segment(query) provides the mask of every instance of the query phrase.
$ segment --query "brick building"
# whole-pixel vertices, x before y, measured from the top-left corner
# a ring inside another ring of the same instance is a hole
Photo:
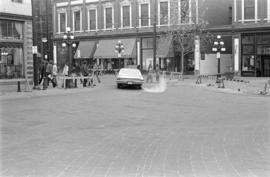
[[[26,77],[31,80],[33,77],[33,68],[32,45],[32,19],[31,0],[11,0],[9,1],[0,1],[0,48],[1,52],[0,59],[0,79],[5,79],[24,78]]]

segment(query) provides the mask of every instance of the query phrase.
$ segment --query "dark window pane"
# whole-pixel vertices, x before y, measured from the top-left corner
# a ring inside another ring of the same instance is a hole
[[[122,8],[123,12],[123,27],[129,27],[130,25],[130,6],[123,6],[123,10]]]
[[[74,22],[75,27],[75,31],[80,31],[80,11],[76,11],[78,12],[74,12],[74,16],[75,24]]]
[[[257,43],[260,44],[270,44],[270,34],[266,35],[258,35],[257,38]]]
[[[161,25],[166,24],[168,24],[168,2],[160,2],[160,23]]]
[[[242,70],[245,71],[254,71],[254,65],[255,59],[253,55],[243,55],[242,58]]]
[[[254,46],[252,45],[243,45],[243,49],[241,50],[243,50],[243,54],[254,54]]]
[[[106,8],[106,28],[112,28],[112,8]]]
[[[153,48],[153,38],[144,38],[142,42],[142,48],[145,49]]]
[[[65,32],[66,24],[66,17],[65,13],[60,13],[60,32]]]
[[[96,10],[90,10],[89,13],[90,19],[89,24],[90,22],[90,30],[96,30]]]
[[[248,36],[242,36],[242,44],[254,44],[254,36],[252,35]]]
[[[255,1],[253,0],[245,0],[244,3],[244,15],[245,19],[254,19],[255,17]]]
[[[180,13],[181,17],[181,23],[188,23],[189,19],[189,0],[181,0],[181,15]]]
[[[141,26],[148,26],[149,24],[148,23],[149,19],[148,12],[148,4],[141,4]]]

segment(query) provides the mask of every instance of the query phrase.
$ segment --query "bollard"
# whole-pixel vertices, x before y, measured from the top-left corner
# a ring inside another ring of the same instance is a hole
[[[20,81],[18,81],[17,86],[17,92],[21,92]]]

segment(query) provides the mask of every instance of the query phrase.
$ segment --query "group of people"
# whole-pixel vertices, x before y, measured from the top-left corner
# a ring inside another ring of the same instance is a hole
[[[155,71],[151,63],[148,65],[147,74],[146,82],[149,83],[149,82],[151,83],[153,82],[153,78],[155,75],[156,81],[157,82],[159,82],[160,73],[160,69],[158,64],[156,64],[156,66]]]
[[[97,64],[95,64],[92,68],[85,62],[83,62],[81,66],[77,63],[76,62],[74,66],[71,71],[70,73],[69,68],[69,67],[66,63],[63,68],[62,73],[58,73],[58,68],[56,64],[54,64],[50,59],[49,61],[45,60],[40,64],[39,73],[39,85],[42,84],[43,86],[43,90],[47,89],[50,83],[52,83],[52,86],[55,87],[57,86],[57,75],[59,74],[65,76],[92,76],[92,79],[81,79],[81,83],[82,83],[84,87],[92,85],[93,87],[94,83],[93,78],[97,78],[96,79],[99,84],[101,81],[99,77],[99,70]]]
[[[43,90],[46,90],[50,82],[52,83],[53,87],[56,87],[57,85],[57,81],[56,77],[58,72],[57,70],[57,66],[54,64],[53,64],[52,60],[46,61],[48,60],[43,60],[41,64],[39,70],[39,83],[40,85],[43,81]]]

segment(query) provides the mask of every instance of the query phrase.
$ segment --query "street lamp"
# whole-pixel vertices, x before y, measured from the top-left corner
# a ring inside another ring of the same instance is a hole
[[[124,47],[123,43],[119,40],[117,44],[115,46],[115,51],[118,55],[119,61],[119,70],[120,68],[120,58],[122,53],[124,53]]]
[[[65,34],[64,32],[63,39],[62,47],[68,47],[68,52],[69,66],[68,64],[69,68],[69,75],[72,71],[73,64],[72,51],[72,47],[74,48],[76,47],[76,43],[74,41],[74,35],[71,31],[70,27],[67,27],[66,32]]]
[[[227,51],[226,50],[225,46],[224,48],[224,43],[221,38],[221,35],[217,35],[217,38],[215,42],[214,40],[214,46],[213,44],[212,51],[215,52],[216,52],[216,54],[218,62],[218,79],[220,76],[220,60],[221,54],[219,53]]]
[[[5,48],[1,50],[1,56],[7,56],[8,54],[8,52],[6,52]]]

